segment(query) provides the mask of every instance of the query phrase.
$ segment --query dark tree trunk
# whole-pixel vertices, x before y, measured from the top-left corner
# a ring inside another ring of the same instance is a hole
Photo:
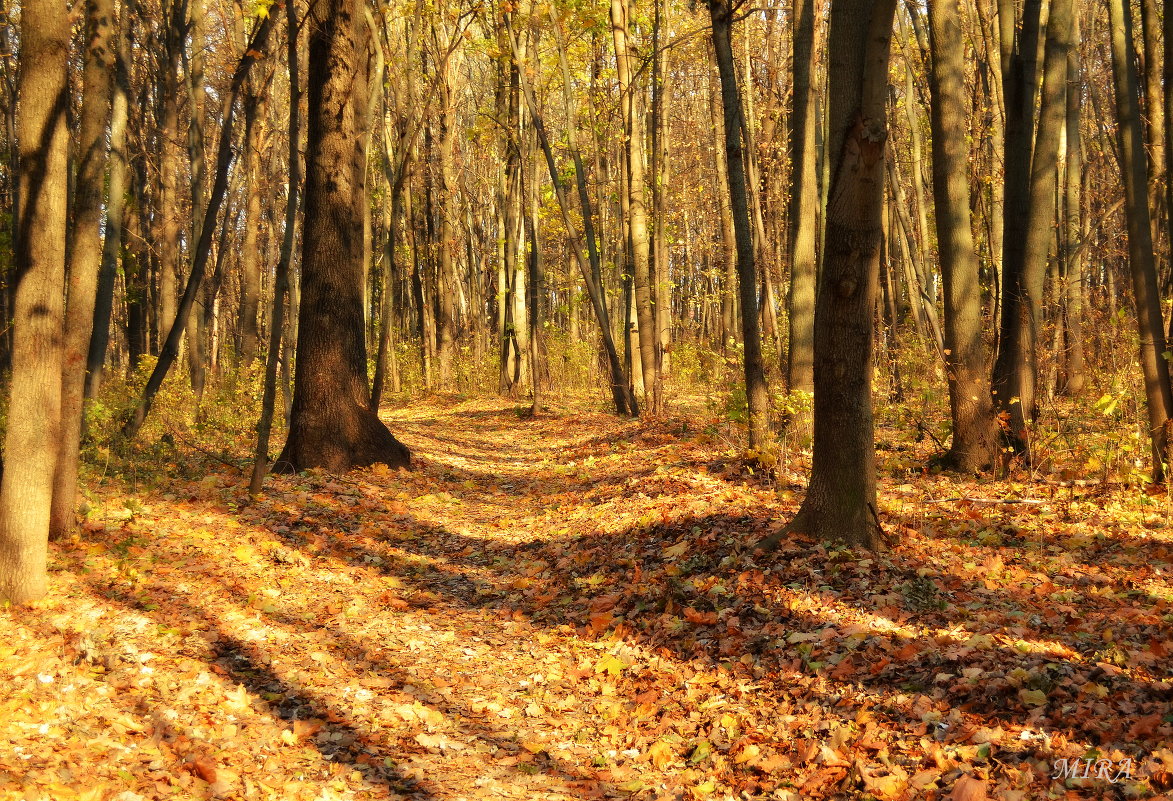
[[[868,547],[878,547],[881,535],[876,503],[876,480],[871,392],[873,324],[882,234],[886,141],[888,136],[886,114],[887,79],[895,0],[833,0],[830,20],[828,90],[830,101],[828,150],[833,176],[827,202],[823,264],[816,303],[814,353],[814,429],[812,474],[804,502],[786,530]],[[762,542],[763,548],[772,548],[782,537],[773,535]]]
[[[62,365],[62,336],[67,209],[69,131],[67,123],[69,96],[67,77],[70,37],[69,14],[54,0],[24,0],[21,11],[20,37],[21,47],[19,141],[19,215],[17,231],[13,352],[4,456],[6,467],[0,480],[0,601],[22,604],[43,597],[47,588],[47,546],[55,465],[58,453]]]
[[[289,437],[275,467],[292,471],[321,466],[335,473],[379,462],[395,467],[409,466],[410,452],[393,436],[369,407],[370,391],[366,371],[366,353],[363,309],[362,216],[364,164],[357,122],[363,115],[359,106],[367,101],[366,25],[355,0],[320,0],[309,13],[308,135],[306,165],[299,336]]]
[[[967,179],[969,152],[964,104],[964,53],[958,0],[935,0],[929,6],[932,64],[930,73],[933,181],[938,247],[945,293],[944,352],[949,387],[953,437],[946,461],[958,470],[969,472],[985,470],[995,463],[999,443],[988,381],[986,377],[987,363],[982,337],[982,315],[979,264],[972,237],[969,188]]]
[[[1140,95],[1130,34],[1132,27],[1130,8],[1121,0],[1108,0],[1112,50],[1112,63],[1118,123],[1118,143],[1125,194],[1130,266],[1136,311],[1140,352],[1139,356],[1143,372],[1153,460],[1152,479],[1159,483],[1164,479],[1164,467],[1168,460],[1168,425],[1173,412],[1173,394],[1171,390],[1155,264],[1147,189],[1147,170],[1139,107]]]
[[[280,349],[284,325],[284,305],[289,286],[289,269],[294,243],[298,204],[300,174],[299,103],[300,96],[298,63],[296,2],[289,0],[286,4],[287,38],[287,63],[289,83],[288,144],[288,162],[289,186],[285,214],[285,224],[279,257],[275,272],[273,306],[270,325],[270,342],[266,360],[261,413],[257,427],[257,442],[250,484],[250,494],[255,495],[261,492],[269,458],[268,448],[275,405]]]
[[[709,6],[712,23],[712,38],[721,81],[724,128],[725,159],[736,239],[738,281],[744,351],[744,368],[749,424],[749,449],[763,455],[769,444],[768,397],[761,347],[759,324],[755,254],[743,155],[743,116],[731,41],[732,9],[727,0],[710,0]]]

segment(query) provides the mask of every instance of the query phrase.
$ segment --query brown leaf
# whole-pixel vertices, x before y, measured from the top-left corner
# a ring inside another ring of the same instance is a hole
[[[949,797],[950,801],[987,801],[988,781],[964,775],[955,784]]]

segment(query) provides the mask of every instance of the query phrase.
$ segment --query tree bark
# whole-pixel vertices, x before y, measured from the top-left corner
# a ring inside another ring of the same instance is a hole
[[[265,368],[261,413],[257,427],[257,441],[249,490],[251,495],[258,495],[263,487],[263,480],[269,464],[268,448],[274,411],[277,383],[277,373],[284,322],[284,305],[289,286],[289,269],[295,238],[300,183],[299,112],[300,98],[298,49],[297,45],[298,27],[295,0],[286,0],[287,61],[289,86],[288,140],[288,190],[285,213],[285,224],[279,257],[275,272],[273,305],[270,324],[270,341]]]
[[[750,218],[743,152],[743,121],[741,100],[731,42],[732,10],[729,0],[710,0],[709,5],[714,49],[721,81],[724,128],[725,160],[736,240],[738,281],[744,351],[744,370],[748,411],[749,449],[762,457],[769,446],[768,395],[761,351],[754,244]]]
[[[784,531],[761,542],[766,551],[775,546],[788,531],[874,548],[880,544],[881,532],[876,503],[876,480],[871,392],[874,309],[879,270],[887,130],[886,110],[887,80],[895,0],[833,0],[830,17],[828,92],[830,100],[827,153],[833,160],[831,185],[827,203],[824,259],[816,307],[814,354],[814,431],[812,472],[808,491],[797,514]]]
[[[793,108],[791,114],[791,162],[792,185],[790,215],[790,249],[792,260],[789,300],[789,343],[787,369],[787,386],[790,391],[812,392],[813,388],[813,338],[817,265],[818,214],[817,157],[815,149],[815,89],[812,84],[815,31],[815,0],[793,0],[794,37],[792,61],[793,89]]]
[[[1125,193],[1130,265],[1140,345],[1140,360],[1144,376],[1152,452],[1152,479],[1159,484],[1164,479],[1164,466],[1168,461],[1168,424],[1173,412],[1173,394],[1165,352],[1165,342],[1156,274],[1147,191],[1147,176],[1142,125],[1139,112],[1140,95],[1130,34],[1132,21],[1129,7],[1121,0],[1108,0],[1112,54],[1112,67],[1118,123],[1118,144]]]
[[[115,10],[112,0],[89,0],[86,4],[84,85],[79,135],[79,154],[73,208],[73,230],[67,253],[67,303],[64,334],[64,360],[62,376],[60,441],[54,483],[50,527],[50,538],[64,537],[74,530],[87,356],[92,329],[101,255],[101,230],[102,194],[106,161],[106,130],[111,99],[112,36]]]
[[[291,471],[321,466],[335,473],[380,462],[396,468],[409,466],[410,454],[369,408],[370,390],[367,378],[363,307],[361,218],[363,163],[357,120],[363,115],[359,106],[367,101],[366,25],[356,0],[320,0],[309,13],[308,135],[306,165],[299,336],[289,437],[276,466]]]
[[[930,76],[933,182],[938,248],[944,286],[945,317],[944,350],[948,381],[953,435],[946,462],[961,472],[979,472],[995,464],[999,443],[988,381],[986,377],[987,362],[982,337],[982,315],[979,265],[971,229],[969,188],[967,178],[969,156],[964,98],[964,52],[958,0],[934,0],[929,6],[929,29],[932,52]]]
[[[111,101],[106,210],[107,214],[86,368],[85,400],[95,398],[99,389],[108,347],[117,271],[122,249],[126,203],[128,162],[126,148],[129,91],[128,58],[128,44],[129,12],[124,10],[119,18],[116,50],[114,54],[111,78],[113,95]]]
[[[60,3],[49,0],[23,0],[20,27],[21,59],[18,169],[20,174],[15,282],[13,350],[7,424],[4,443],[5,470],[0,481],[0,600],[21,604],[41,598],[47,590],[47,547],[54,474],[58,454],[63,353],[62,335],[66,238],[69,134],[67,115],[69,96],[67,72],[70,44],[70,20]]]

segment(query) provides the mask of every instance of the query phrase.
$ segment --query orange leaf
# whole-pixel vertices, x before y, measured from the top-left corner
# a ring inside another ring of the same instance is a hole
[[[213,760],[207,757],[199,757],[191,762],[191,768],[194,773],[209,784],[215,783],[217,777],[216,766]]]
[[[717,621],[717,616],[715,612],[701,612],[691,607],[685,607],[683,610],[684,617],[690,622],[696,625],[714,625]]]

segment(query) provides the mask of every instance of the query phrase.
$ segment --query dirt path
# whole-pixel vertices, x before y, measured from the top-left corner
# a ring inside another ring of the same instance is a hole
[[[1047,787],[1052,758],[1081,755],[1097,742],[1110,760],[1137,756],[1130,780],[1153,790],[1172,768],[1169,671],[1158,657],[1170,643],[1157,593],[1169,552],[1126,537],[1065,547],[1070,583],[1044,573],[1045,546],[1029,559],[967,539],[993,524],[976,514],[928,536],[930,508],[891,501],[886,516],[908,542],[891,553],[862,561],[797,539],[774,560],[753,555],[753,542],[782,523],[794,505],[726,456],[697,421],[625,422],[599,413],[522,419],[500,400],[414,406],[391,415],[391,425],[416,455],[414,470],[274,478],[263,500],[249,505],[235,474],[168,482],[135,496],[104,490],[81,541],[56,548],[52,598],[32,613],[0,612],[0,799],[267,799],[922,798],[975,781],[994,798],[1026,798]],[[1117,620],[1111,642],[1087,644],[1070,618],[1094,632]],[[1101,782],[1076,789],[1077,797],[1111,797],[1126,785]],[[931,488],[941,497],[960,492],[952,485]]]

